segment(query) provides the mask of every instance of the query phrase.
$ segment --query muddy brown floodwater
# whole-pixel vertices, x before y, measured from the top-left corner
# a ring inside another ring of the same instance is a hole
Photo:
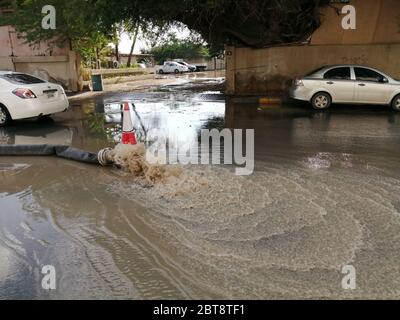
[[[335,106],[327,113],[315,113],[306,105],[260,106],[256,104],[244,104],[234,99],[226,100],[218,91],[219,79],[206,79],[199,83],[165,87],[146,93],[121,93],[75,103],[70,112],[56,117],[54,122],[22,121],[0,131],[2,143],[20,144],[35,143],[69,144],[92,151],[115,144],[120,137],[120,113],[116,103],[127,99],[134,100],[141,120],[137,125],[140,139],[150,139],[166,129],[177,137],[177,143],[193,143],[202,128],[255,128],[256,170],[250,177],[237,177],[230,166],[186,166],[179,178],[150,188],[133,182],[129,174],[115,169],[95,167],[53,158],[0,158],[0,299],[35,299],[215,299],[362,298],[400,298],[400,116],[383,107]],[[54,266],[57,273],[57,290],[47,292],[41,288],[41,268],[46,265]],[[354,266],[357,273],[357,289],[353,291],[342,290],[342,268],[345,264]]]

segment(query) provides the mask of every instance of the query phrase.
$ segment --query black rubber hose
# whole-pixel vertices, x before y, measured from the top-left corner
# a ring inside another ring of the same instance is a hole
[[[70,147],[60,146],[56,146],[55,148],[56,154],[57,156],[62,158],[81,162],[91,164],[99,164],[98,158],[97,154],[92,153]]]
[[[66,159],[77,161],[84,163],[93,164],[100,164],[98,158],[97,154],[92,153],[77,149],[68,146],[46,145],[0,145],[0,156],[55,156]]]
[[[55,146],[51,145],[1,145],[0,148],[0,156],[47,156],[56,155],[55,150]]]

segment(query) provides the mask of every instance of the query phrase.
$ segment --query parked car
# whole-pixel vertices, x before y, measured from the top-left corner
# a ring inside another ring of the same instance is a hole
[[[207,70],[207,66],[203,65],[196,65],[196,72],[205,72]]]
[[[175,73],[176,74],[187,72],[189,72],[189,71],[188,67],[183,65],[176,62],[165,62],[164,64],[158,71],[159,74]]]
[[[188,67],[189,71],[191,72],[195,72],[197,69],[198,68],[194,65],[188,64],[188,63],[184,61],[179,59],[178,61],[178,59],[173,61],[176,62],[187,67]]]
[[[321,110],[329,108],[332,103],[345,104],[364,104],[389,105],[396,111],[400,111],[400,82],[394,79],[380,71],[369,67],[354,65],[336,65],[332,66],[326,66],[318,69],[301,78],[295,79],[290,90],[290,97],[298,100],[309,101],[314,109]]]
[[[5,126],[12,120],[47,116],[68,110],[69,104],[68,99],[62,86],[48,82],[28,74],[6,71],[0,71],[0,126]]]

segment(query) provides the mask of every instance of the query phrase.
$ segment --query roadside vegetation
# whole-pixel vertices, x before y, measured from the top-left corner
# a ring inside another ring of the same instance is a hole
[[[165,41],[153,47],[149,50],[144,50],[143,53],[148,53],[153,55],[157,65],[158,64],[162,64],[166,61],[172,59],[189,59],[198,58],[211,59],[209,48],[205,45],[203,41],[198,42],[191,39],[185,39],[183,40],[175,38],[177,37],[173,35]]]
[[[207,1],[195,0],[81,0],[0,0],[1,5],[14,7],[14,12],[0,19],[15,26],[20,35],[33,45],[45,40],[55,45],[67,45],[81,54],[85,62],[98,61],[110,51],[109,43],[115,43],[115,54],[118,58],[118,43],[122,32],[128,33],[132,41],[132,51],[140,33],[153,44],[150,51],[155,54],[158,63],[166,57],[190,58],[197,54],[203,57],[212,57],[221,53],[225,44],[236,44],[257,47],[261,47],[273,44],[303,41],[319,26],[319,10],[321,6],[328,5],[329,0],[211,0]],[[57,28],[53,30],[44,30],[41,25],[42,9],[44,5],[53,5],[57,10]],[[159,40],[164,38],[171,28],[179,28],[186,25],[193,33],[189,41],[183,41],[172,38],[160,44]],[[194,37],[202,41],[193,41]],[[127,67],[132,63],[130,58]]]

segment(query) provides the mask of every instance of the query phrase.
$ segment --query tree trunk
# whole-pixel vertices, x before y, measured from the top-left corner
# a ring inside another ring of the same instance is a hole
[[[115,53],[116,61],[120,62],[119,49],[119,44],[117,41],[115,44]]]
[[[99,56],[99,49],[97,46],[95,51],[96,53],[96,69],[100,69]]]
[[[130,68],[131,66],[132,57],[135,45],[136,45],[137,37],[138,37],[139,27],[137,26],[134,32],[133,38],[132,39],[132,43],[130,53],[128,58],[127,67]]]

